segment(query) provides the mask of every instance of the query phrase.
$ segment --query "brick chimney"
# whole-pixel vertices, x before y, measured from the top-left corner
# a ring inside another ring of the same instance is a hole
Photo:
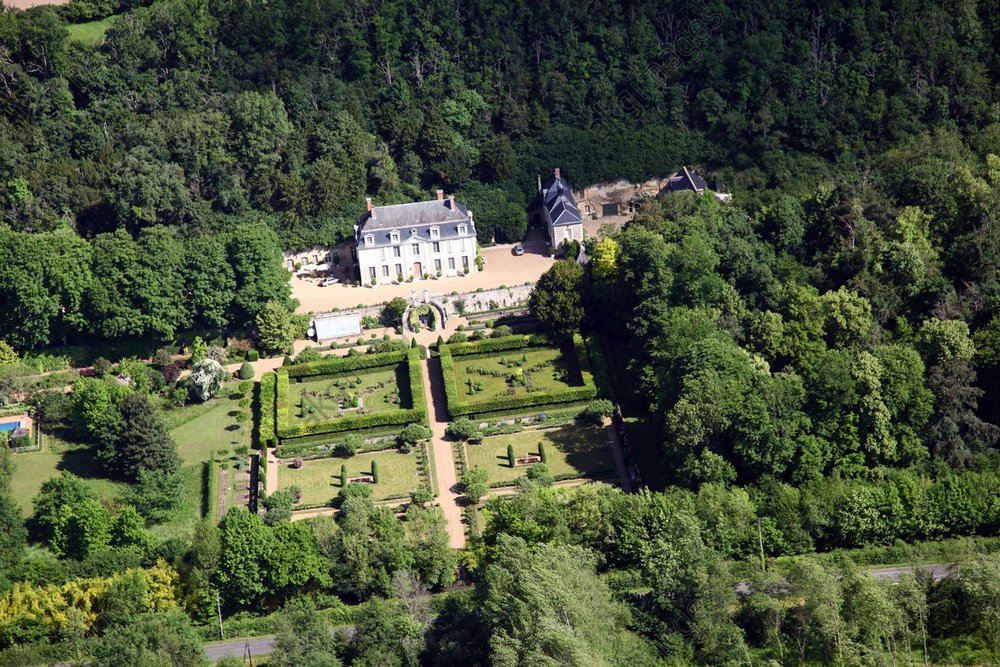
[[[554,173],[555,178],[557,179],[561,178],[561,171],[559,167],[555,168],[553,173]]]
[[[437,199],[438,201],[442,201],[444,197],[442,196],[444,195],[443,190],[439,189],[436,191]]]
[[[367,210],[370,214],[370,218],[375,220],[376,214],[375,208],[372,202],[372,198],[367,196],[366,200]]]

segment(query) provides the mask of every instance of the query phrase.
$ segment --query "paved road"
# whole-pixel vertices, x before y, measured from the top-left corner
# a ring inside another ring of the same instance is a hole
[[[429,423],[433,434],[432,443],[437,484],[438,501],[445,516],[451,548],[460,549],[465,547],[466,539],[460,504],[461,494],[457,491],[458,483],[451,442],[445,439],[445,430],[448,424],[448,414],[443,382],[441,380],[440,362],[438,358],[429,358],[422,365],[422,376],[425,394],[429,402]],[[432,372],[436,380],[432,381]]]
[[[274,650],[275,639],[272,635],[221,642],[204,646],[204,652],[207,658],[213,662],[227,656],[234,656],[240,658],[245,655],[247,645],[249,641],[250,654],[254,656],[269,654]]]

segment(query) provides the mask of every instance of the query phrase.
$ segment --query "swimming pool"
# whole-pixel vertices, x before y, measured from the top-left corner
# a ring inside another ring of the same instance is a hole
[[[17,422],[0,423],[0,432],[7,432],[16,430],[21,427],[21,422],[17,421]]]

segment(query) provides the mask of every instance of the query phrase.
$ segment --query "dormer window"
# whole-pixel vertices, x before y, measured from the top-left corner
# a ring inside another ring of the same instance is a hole
[[[366,246],[370,246],[374,245],[374,236],[372,235],[367,235],[364,237],[364,241]]]
[[[394,231],[390,235],[391,244],[392,243],[399,243],[400,240],[399,233]]]
[[[437,227],[432,227],[430,230],[430,238],[433,239],[438,239],[439,237],[439,228]]]
[[[467,225],[458,225],[458,234],[461,235],[466,235],[467,233]]]

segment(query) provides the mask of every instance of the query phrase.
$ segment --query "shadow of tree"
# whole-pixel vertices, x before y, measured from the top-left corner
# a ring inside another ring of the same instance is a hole
[[[57,470],[69,472],[79,477],[87,479],[107,478],[92,448],[81,446],[66,450],[56,467]]]
[[[603,426],[575,423],[550,429],[545,432],[547,440],[566,456],[566,463],[585,476],[591,476],[597,473],[613,472],[615,468],[612,452]],[[538,454],[536,444],[530,454]]]

